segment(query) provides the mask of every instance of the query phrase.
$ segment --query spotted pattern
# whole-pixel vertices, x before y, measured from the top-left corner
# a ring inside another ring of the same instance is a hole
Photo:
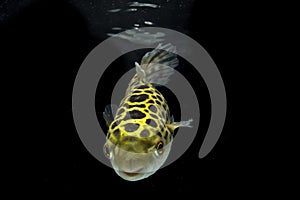
[[[129,114],[130,118],[135,119],[141,119],[147,116],[146,115],[146,114],[141,111],[137,110],[131,110],[133,111],[129,111]]]
[[[145,138],[149,137],[150,134],[148,130],[146,129],[145,129],[141,131],[140,136],[140,137]]]
[[[150,100],[146,103],[151,104],[153,104],[156,103],[152,100]]]
[[[147,119],[146,122],[147,124],[155,128],[156,126],[157,128],[157,122],[156,124],[155,120],[151,119],[153,120],[149,119]]]
[[[150,87],[146,85],[142,85],[136,88],[139,89],[145,89]]]
[[[158,95],[157,98],[162,102],[163,101],[161,97],[161,96]]]
[[[141,104],[137,105],[128,105],[128,108],[138,107],[141,108],[145,108],[147,106],[144,104]]]
[[[130,132],[136,131],[139,127],[139,124],[127,123],[129,124],[126,124],[124,125],[125,131]]]
[[[134,95],[130,96],[129,101],[132,102],[140,102],[145,101],[148,97],[149,96],[145,94],[142,94],[138,95]]]
[[[155,119],[158,119],[158,116],[154,114],[150,114],[151,117]]]
[[[130,84],[124,98],[121,102],[117,111],[117,115],[115,119],[112,123],[109,129],[109,140],[116,144],[120,143],[128,145],[133,144],[131,148],[136,149],[142,141],[144,146],[146,144],[150,147],[156,144],[162,139],[166,145],[171,140],[173,132],[167,128],[167,124],[171,121],[168,105],[162,94],[150,84],[146,85],[137,85],[133,80]],[[145,151],[147,151],[146,147]]]
[[[119,139],[120,137],[120,131],[121,130],[118,129],[114,130],[113,134],[116,139]]]
[[[153,105],[152,104],[149,108],[149,110],[150,110],[154,113],[158,112],[157,111],[157,108]]]
[[[153,94],[153,92],[149,90],[145,90],[144,92],[149,94]]]

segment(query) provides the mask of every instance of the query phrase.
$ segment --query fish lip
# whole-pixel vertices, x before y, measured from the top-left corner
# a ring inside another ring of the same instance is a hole
[[[141,168],[137,170],[132,172],[121,171],[122,173],[129,177],[134,177],[143,173],[141,173],[143,170],[143,168]]]
[[[134,177],[140,174],[141,173],[134,173],[122,172],[129,177]]]

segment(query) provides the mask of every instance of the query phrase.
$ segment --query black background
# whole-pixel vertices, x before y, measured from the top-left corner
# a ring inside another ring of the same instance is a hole
[[[249,121],[250,109],[248,94],[249,85],[242,81],[251,69],[243,59],[246,53],[245,46],[249,45],[249,31],[246,27],[250,22],[246,19],[241,20],[244,11],[234,9],[229,5],[224,9],[223,5],[207,5],[190,1],[183,2],[192,6],[189,10],[190,15],[180,18],[180,14],[172,16],[156,25],[184,32],[201,44],[210,55],[218,67],[223,78],[227,93],[228,107],[226,122],[221,136],[216,146],[204,159],[198,159],[198,153],[209,122],[210,106],[207,90],[203,81],[185,69],[179,68],[196,88],[198,96],[203,96],[200,107],[203,117],[196,140],[184,155],[171,165],[160,170],[152,176],[144,180],[136,182],[126,182],[116,175],[113,170],[103,165],[88,153],[78,137],[72,118],[72,90],[77,71],[88,53],[103,40],[107,38],[106,34],[110,28],[110,24],[102,19],[103,15],[89,14],[97,12],[90,9],[85,1],[35,0],[37,1],[4,1],[1,6],[1,68],[10,71],[2,75],[9,77],[9,100],[14,104],[12,114],[15,122],[13,134],[20,144],[13,160],[17,161],[18,177],[13,180],[16,184],[30,193],[41,193],[45,195],[60,194],[74,195],[81,194],[95,194],[100,198],[103,194],[128,196],[140,193],[158,198],[160,194],[188,193],[192,195],[218,195],[219,191],[225,195],[237,195],[237,191],[249,195],[264,189],[264,182],[268,179],[267,170],[258,159],[257,146],[252,143],[259,134],[252,131],[255,120]],[[96,99],[96,107],[102,114],[102,109],[110,94],[109,87],[98,87]],[[107,77],[100,81],[112,81],[110,73],[106,73]],[[104,123],[99,116],[99,121],[103,127]],[[182,1],[172,1],[176,4]],[[109,1],[102,1],[104,5]]]

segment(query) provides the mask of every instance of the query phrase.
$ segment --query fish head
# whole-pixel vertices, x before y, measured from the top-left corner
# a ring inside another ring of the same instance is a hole
[[[143,179],[148,177],[153,174],[163,165],[169,154],[171,147],[171,142],[165,145],[162,140],[159,140],[153,144],[149,143],[148,141],[140,140],[137,137],[136,140],[130,142],[124,143],[114,144],[108,139],[104,146],[104,153],[106,157],[110,159],[112,165],[116,173],[122,178],[129,181],[135,181]]]

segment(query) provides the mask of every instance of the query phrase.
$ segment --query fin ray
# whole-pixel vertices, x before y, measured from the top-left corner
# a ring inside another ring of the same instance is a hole
[[[174,122],[172,122],[174,119],[172,115],[171,120],[171,124],[168,125],[168,126],[173,132],[176,128],[183,127],[187,127],[192,128],[191,122],[192,124],[193,120],[194,119],[190,119],[186,121]]]
[[[145,84],[153,83],[155,84],[164,85],[169,81],[169,77],[174,73],[174,68],[178,65],[178,61],[177,56],[175,53],[176,51],[176,47],[170,44],[166,44],[166,45],[159,44],[155,49],[150,52],[147,52],[143,57],[141,61],[141,64],[135,63],[136,67],[137,74],[140,81]]]
[[[103,117],[106,122],[107,126],[109,126],[112,122],[113,121],[116,114],[117,108],[118,108],[117,105],[113,104],[109,105],[107,105],[104,110],[103,115]]]

